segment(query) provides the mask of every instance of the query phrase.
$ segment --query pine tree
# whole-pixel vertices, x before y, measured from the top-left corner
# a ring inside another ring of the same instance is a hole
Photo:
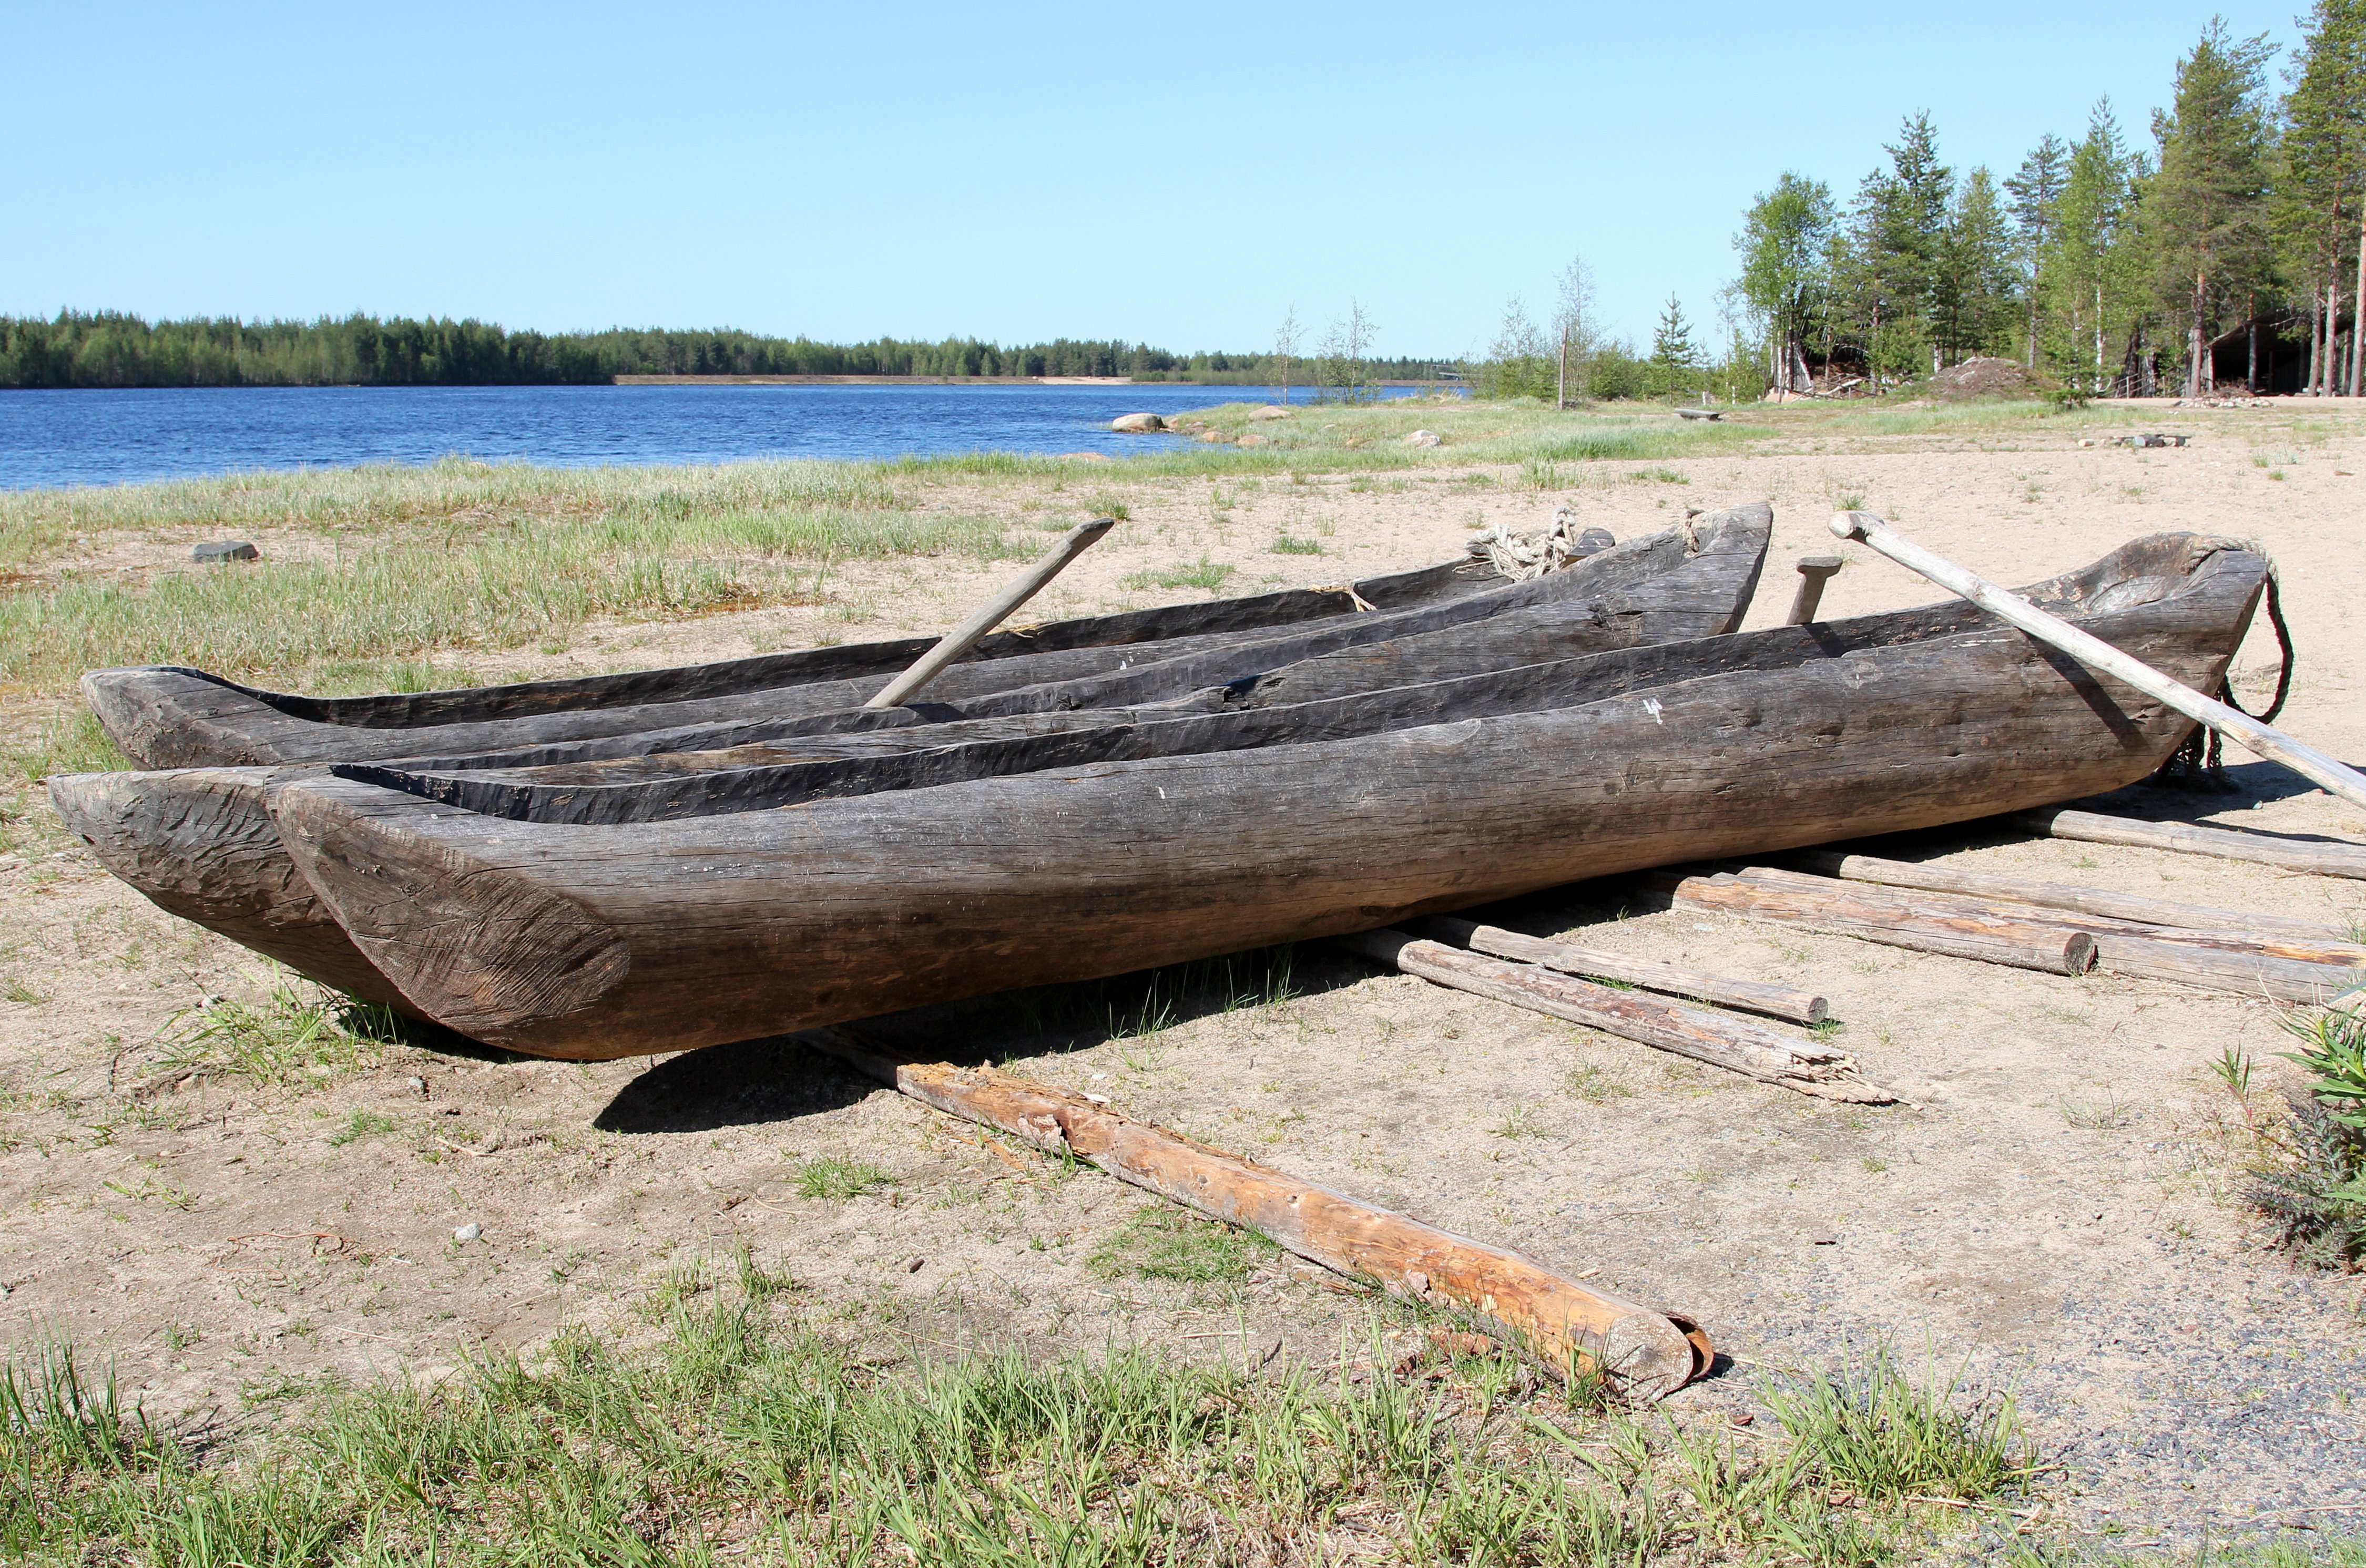
[[[1855,212],[1856,240],[1870,283],[1887,319],[1885,330],[1873,335],[1871,353],[1877,367],[1910,374],[1937,369],[1941,345],[1940,319],[1955,315],[1944,255],[1954,185],[1953,171],[1939,161],[1935,130],[1926,112],[1903,122],[1898,143],[1886,147],[1890,166],[1872,173],[1860,185]]]
[[[2011,245],[2005,215],[1987,167],[1975,167],[1957,188],[1942,244],[1936,297],[1938,311],[1936,340],[1945,359],[1953,363],[1994,350],[2005,341],[2014,303]]]
[[[2069,148],[2056,135],[2048,131],[2004,185],[2009,196],[2021,271],[2021,285],[2027,310],[2026,367],[2035,369],[2040,314],[2039,268],[2056,236],[2057,208],[2067,176]]]
[[[2107,389],[2110,367],[2141,309],[2135,276],[2141,265],[2141,249],[2134,220],[2134,186],[2139,165],[2125,151],[2108,100],[2101,100],[2091,112],[2088,132],[2072,151],[2056,207],[2055,240],[2041,263],[2040,288],[2045,298],[2046,353],[2066,383],[2100,395]]]
[[[2318,0],[2303,28],[2303,43],[2283,106],[2285,121],[2276,193],[2275,227],[2292,276],[2307,289],[2311,327],[2310,388],[2331,391],[2336,381],[2329,347],[2338,311],[2327,309],[2328,297],[2338,301],[2346,248],[2360,257],[2352,320],[2366,320],[2366,0]],[[2347,383],[2350,396],[2366,395],[2361,384],[2358,331],[2353,324]]]
[[[2159,173],[2148,183],[2143,204],[2145,228],[2155,252],[2156,284],[2164,310],[2184,320],[2187,352],[2186,397],[2202,397],[2210,386],[2210,348],[2228,302],[2247,300],[2268,280],[2271,251],[2267,196],[2273,133],[2263,103],[2263,68],[2273,51],[2264,34],[2238,41],[2229,35],[2222,19],[2214,18],[2192,50],[2179,62],[2171,112],[2155,115],[2155,131],[2160,151]]]
[[[1673,398],[1686,392],[1699,367],[1699,352],[1677,297],[1672,292],[1656,327],[1651,359],[1653,391],[1658,396]]]

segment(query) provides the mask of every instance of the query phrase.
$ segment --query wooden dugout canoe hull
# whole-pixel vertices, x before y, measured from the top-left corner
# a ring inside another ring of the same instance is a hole
[[[147,769],[456,756],[717,721],[768,707],[816,712],[857,706],[934,644],[934,638],[907,638],[637,672],[422,693],[322,699],[262,690],[181,666],[141,666],[89,671],[80,683],[88,705],[123,752]],[[1337,588],[1291,590],[1060,622],[989,635],[934,685],[930,698],[1076,678],[1222,643],[1280,634],[1291,628],[1367,613],[1358,602],[1386,614],[1438,609],[1503,584],[1483,562],[1462,561],[1375,577]]]
[[[136,666],[88,672],[81,682],[87,701],[118,745],[144,767],[250,765],[373,756],[450,755],[451,749],[404,733],[462,730],[507,721],[545,720],[554,734],[593,735],[602,711],[713,701],[817,684],[862,683],[867,694],[927,652],[936,639],[917,637],[796,651],[702,665],[431,692],[323,699],[250,688],[182,666]],[[1140,647],[1199,636],[1237,635],[1359,612],[1357,600],[1386,612],[1448,602],[1501,582],[1483,563],[1462,561],[1379,577],[1337,588],[1290,590],[1058,622],[990,634],[962,662],[968,666],[1047,654]]]
[[[1026,985],[1089,979],[1276,943],[1335,935],[1619,871],[1944,824],[2120,787],[2150,773],[2184,737],[2188,720],[1993,623],[1941,636],[1853,647],[1830,626],[1781,629],[1797,655],[1790,665],[1670,678],[1580,704],[1435,722],[1354,738],[1117,762],[628,827],[549,824],[482,816],[352,778],[310,778],[281,788],[270,806],[299,868],[374,965],[422,1013],[468,1036],[532,1054],[589,1059],[691,1047]],[[2214,684],[2240,640],[2265,578],[2261,558],[2225,542],[2167,534],[2117,551],[2078,596],[2089,630],[2195,686]],[[1668,657],[1669,652],[1596,655],[1606,664]],[[1698,644],[1729,659],[1751,636]]]
[[[1318,678],[1325,689],[1358,690],[1608,647],[1688,639],[1729,630],[1746,610],[1771,531],[1772,510],[1761,503],[1703,521],[1696,552],[1674,531],[1632,541],[1543,579],[1464,593],[1401,612],[1352,615],[1229,644],[1206,638],[1168,640],[1178,657],[909,710],[831,711],[801,719],[731,722],[718,727],[727,739],[816,729],[794,743],[806,756],[873,759],[892,770],[894,758],[989,734],[1021,748],[1045,734],[1087,733],[1144,717],[1222,707],[1223,692],[1192,689],[1239,678],[1268,688],[1272,702],[1286,702]],[[54,778],[49,787],[55,810],[107,868],[171,913],[214,929],[312,978],[370,1000],[407,1008],[397,989],[377,974],[289,862],[263,803],[272,789],[321,770],[319,764],[268,767],[209,767]],[[715,765],[698,755],[651,752],[710,734],[698,727],[528,748],[519,757],[609,753],[652,767],[698,771]],[[505,753],[459,760],[499,778]],[[1031,655],[1003,660],[1003,671],[1043,663]],[[1320,676],[1291,674],[1306,662],[1323,666]],[[879,727],[837,730],[838,718]]]

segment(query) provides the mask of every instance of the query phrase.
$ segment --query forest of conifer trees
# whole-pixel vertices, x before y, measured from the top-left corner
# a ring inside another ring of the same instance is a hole
[[[1928,115],[1908,118],[1879,164],[1842,200],[1823,182],[1787,172],[1750,207],[1736,242],[1741,268],[1729,297],[1750,329],[1748,377],[1756,387],[1826,390],[1853,379],[1872,391],[1980,355],[2010,357],[2078,395],[2229,395],[2243,391],[2360,395],[2360,319],[2366,310],[2366,0],[2315,0],[2292,58],[2280,62],[2265,37],[2239,38],[2215,20],[2178,63],[2169,107],[2157,113],[2141,147],[2101,101],[2074,140],[2045,133],[2009,177],[1949,168]]]

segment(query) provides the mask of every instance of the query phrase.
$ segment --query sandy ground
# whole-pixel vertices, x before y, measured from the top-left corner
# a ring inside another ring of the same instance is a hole
[[[2045,1484],[2049,1518],[2131,1541],[2281,1526],[2366,1531],[2366,1279],[2294,1273],[2230,1197],[2248,1146],[2243,1113],[2205,1066],[2231,1045],[2259,1059],[2258,1114],[2287,1079],[2274,1008],[2245,998],[2103,977],[2072,980],[1686,914],[1628,913],[1620,889],[1581,888],[1503,913],[1504,923],[1824,992],[1867,1074],[1908,1090],[1914,1105],[1868,1109],[1820,1103],[1314,950],[1298,954],[1287,1001],[1226,1008],[1160,979],[1118,985],[1035,1028],[995,1004],[933,1024],[947,1055],[986,1055],[1297,1172],[1696,1316],[1729,1361],[1673,1402],[1679,1414],[1748,1407],[1770,1369],[1817,1366],[1882,1339],[2017,1395],[2058,1472]],[[1088,1260],[1148,1200],[1088,1170],[1065,1175],[784,1044],[593,1065],[479,1060],[400,1045],[287,1089],[230,1077],[156,1083],[160,1030],[208,995],[263,996],[272,979],[241,949],[162,915],[70,848],[0,874],[0,1332],[17,1352],[55,1337],[107,1357],[152,1411],[244,1415],[313,1377],[434,1371],[490,1347],[529,1347],[568,1322],[618,1330],[667,1272],[747,1249],[857,1325],[926,1348],[1008,1338],[1087,1348],[1130,1341],[1328,1361],[1369,1329],[1373,1305],[1309,1269],[1277,1262],[1231,1284],[1187,1286],[1109,1275]],[[1110,481],[1134,518],[1055,591],[1046,616],[1145,600],[1119,578],[1206,554],[1241,567],[1225,591],[1331,580],[1451,556],[1476,522],[1542,523],[1560,503],[1624,537],[1667,524],[1676,509],[1771,498],[1776,544],[1751,624],[1781,620],[1794,556],[1834,548],[1821,525],[1837,502],[1869,506],[1975,569],[2018,582],[2085,563],[2134,534],[2186,527],[2259,539],[2281,565],[2302,664],[2285,723],[2340,756],[2366,757],[2354,624],[2366,584],[2354,519],[2366,465],[2366,418],[2243,409],[2162,417],[2201,433],[2190,449],[1910,450],[1593,465],[1582,485],[1538,493],[1488,474],[1233,486]],[[597,632],[565,656],[505,660],[503,670],[646,665],[948,624],[1001,569],[930,564],[918,581],[864,567],[831,605]],[[2208,859],[1967,833],[1921,846],[1955,862],[2215,904],[2344,920],[2366,909],[2366,887]],[[2227,792],[2136,801],[2136,808],[2276,832],[2366,835],[2360,812],[2263,766],[2245,766]],[[1825,613],[1888,609],[1933,597],[1899,569],[1853,550]],[[844,1202],[795,1196],[797,1159],[836,1153],[875,1161],[888,1185]],[[2270,679],[2275,649],[2261,627],[2236,663],[2255,697]],[[1272,554],[1277,533],[1320,540],[1323,556]]]

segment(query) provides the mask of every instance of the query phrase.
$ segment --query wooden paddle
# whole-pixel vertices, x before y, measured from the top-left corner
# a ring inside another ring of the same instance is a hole
[[[2287,766],[2340,798],[2366,807],[2366,776],[2273,727],[2212,699],[2031,604],[2000,587],[1904,538],[1880,518],[1868,512],[1853,510],[1834,515],[1829,527],[1838,538],[1861,540],[1877,552],[1958,594],[2011,625],[2209,727],[2264,758]]]
[[[1115,517],[1091,520],[1069,531],[1052,550],[862,705],[870,710],[897,707],[959,658],[1039,591],[1065,566],[1115,526]]]

